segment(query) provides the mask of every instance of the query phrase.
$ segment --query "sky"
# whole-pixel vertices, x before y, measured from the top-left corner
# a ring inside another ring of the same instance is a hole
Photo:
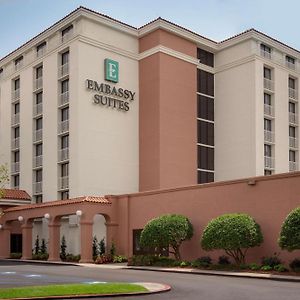
[[[300,50],[300,37],[299,33],[300,23],[300,0],[289,0],[287,4],[281,0],[187,0],[183,1],[175,0],[112,0],[108,1],[100,0],[0,0],[0,58],[12,51],[78,7],[83,6],[110,16],[133,26],[139,27],[159,16],[216,41],[220,41],[250,28],[254,28],[267,34],[295,48]]]

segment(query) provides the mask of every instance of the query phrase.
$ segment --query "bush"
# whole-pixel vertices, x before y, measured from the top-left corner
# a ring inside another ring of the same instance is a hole
[[[259,226],[252,217],[246,214],[226,214],[210,221],[204,230],[201,241],[201,245],[203,249],[208,251],[218,249],[223,249],[227,255],[233,258],[238,266],[245,263],[245,256],[248,249],[249,248],[261,245],[263,241],[263,237]]]
[[[10,256],[11,259],[20,259],[22,257],[22,253],[11,253]]]
[[[100,255],[96,258],[95,262],[96,264],[100,264],[111,263],[112,262],[112,258],[111,255],[107,255],[103,254],[104,255]]]
[[[190,263],[186,261],[182,261],[180,264],[180,267],[183,268],[191,265],[190,264]]]
[[[153,255],[133,255],[128,261],[128,265],[137,266],[152,266],[155,260],[155,256]]]
[[[38,255],[40,251],[40,243],[38,234],[35,241],[34,254],[37,255]]]
[[[67,256],[66,249],[67,247],[65,237],[63,234],[61,241],[60,250],[60,256],[61,260],[64,260],[62,261],[66,260],[66,254]]]
[[[262,260],[262,265],[267,265],[273,268],[277,265],[280,265],[282,263],[277,254],[275,252],[274,255],[269,257],[263,257]]]
[[[168,267],[174,266],[174,262],[176,265],[175,261],[176,262],[173,258],[171,258],[164,256],[154,256],[153,261],[153,266]],[[177,266],[179,266],[181,262],[180,263],[179,261]]]
[[[297,258],[292,261],[291,262],[289,265],[292,271],[293,270],[295,272],[300,272],[300,259],[298,258]]]
[[[265,265],[260,268],[262,271],[271,271],[273,268],[272,267],[268,265]]]
[[[41,260],[45,261],[48,259],[49,255],[46,253],[41,253],[41,252],[38,254],[33,254],[32,257],[33,260]]]
[[[127,262],[127,257],[122,255],[115,255],[113,258],[113,263],[118,263]]]
[[[251,263],[250,265],[249,263],[249,269],[253,271],[260,270],[261,267],[259,267],[261,266],[255,263]]]
[[[278,241],[280,247],[289,251],[294,251],[292,250],[300,249],[300,233],[299,235],[300,229],[300,207],[297,208],[291,211],[283,223],[281,229],[280,235]]]
[[[79,255],[74,255],[69,253],[67,254],[66,255],[65,261],[68,262],[79,262],[81,258],[81,256]]]
[[[104,238],[102,238],[99,243],[99,255],[101,255],[105,254],[106,249],[105,245],[105,241]]]
[[[99,248],[98,241],[96,236],[93,237],[92,246],[92,252],[93,258],[96,258],[99,254]]]
[[[228,257],[223,255],[224,256],[220,256],[218,260],[218,264],[221,265],[229,265],[231,264],[229,259]]]
[[[281,264],[277,264],[279,265],[275,265],[273,268],[275,271],[280,272],[285,272],[289,270],[283,265]]]
[[[188,218],[182,215],[171,214],[167,214],[151,220],[146,225],[141,234],[140,243],[142,247],[147,247],[156,249],[157,252],[161,252],[161,249],[170,247],[174,250],[169,252],[174,254],[176,260],[181,260],[180,247],[183,241],[191,239],[193,232],[193,227]]]

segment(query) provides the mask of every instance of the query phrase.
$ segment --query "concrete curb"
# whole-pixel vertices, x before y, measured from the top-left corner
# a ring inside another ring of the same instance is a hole
[[[221,271],[198,270],[192,269],[182,268],[184,269],[172,268],[149,267],[144,267],[128,266],[127,269],[148,271],[157,272],[178,273],[185,274],[204,275],[213,276],[236,277],[242,278],[259,279],[279,281],[294,282],[300,282],[300,277],[283,275],[278,275],[262,273],[237,272]]]
[[[10,298],[10,300],[30,300],[35,299],[33,300],[48,299],[70,299],[93,298],[118,297],[131,296],[135,296],[161,293],[170,291],[171,290],[171,286],[164,284],[155,283],[141,282],[137,282],[133,284],[137,284],[140,285],[144,287],[149,290],[148,291],[138,292],[125,293],[105,294],[94,294],[78,295],[74,295],[52,296],[43,297],[21,298]]]
[[[68,262],[56,261],[48,261],[38,260],[16,259],[0,259],[0,262],[3,261],[13,262],[24,263],[44,264],[49,265],[64,265],[77,266],[81,266],[81,264],[77,263]]]

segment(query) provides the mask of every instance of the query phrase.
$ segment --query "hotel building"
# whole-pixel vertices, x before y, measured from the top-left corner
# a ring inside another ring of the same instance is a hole
[[[142,191],[175,187],[294,171],[298,170],[299,155],[298,82],[300,71],[300,52],[258,31],[251,29],[221,42],[216,42],[166,20],[159,18],[139,28],[134,27],[88,9],[80,7],[17,49],[0,60],[0,164],[8,163],[10,175],[10,188],[26,190],[32,197],[32,203],[38,203],[87,195],[123,194]]]

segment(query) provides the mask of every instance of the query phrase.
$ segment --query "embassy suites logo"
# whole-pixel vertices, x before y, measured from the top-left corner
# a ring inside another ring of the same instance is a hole
[[[97,92],[93,97],[93,103],[99,105],[109,107],[116,110],[125,111],[129,111],[130,107],[130,102],[134,100],[136,93],[130,90],[119,87],[114,86],[110,84],[98,82],[94,80],[86,79],[86,85],[87,89],[93,91]],[[119,82],[119,62],[109,59],[105,59],[104,64],[104,76],[105,80],[110,82],[117,83]]]

